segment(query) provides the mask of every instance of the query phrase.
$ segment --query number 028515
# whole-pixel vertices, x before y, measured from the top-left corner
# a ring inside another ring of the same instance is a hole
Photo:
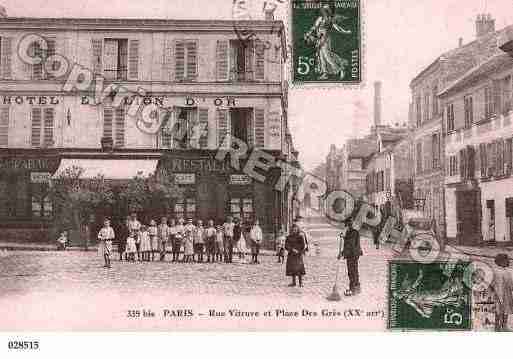
[[[13,350],[38,350],[39,348],[39,341],[8,341],[8,349]]]

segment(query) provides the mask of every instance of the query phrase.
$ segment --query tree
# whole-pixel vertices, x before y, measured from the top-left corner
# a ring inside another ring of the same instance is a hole
[[[183,196],[184,190],[174,183],[174,176],[170,175],[165,172],[160,172],[147,177],[137,176],[128,181],[127,185],[122,188],[119,193],[119,197],[124,203],[128,213],[133,212],[143,212],[144,216],[154,218],[158,218],[168,213],[172,210],[175,200]]]
[[[105,179],[101,174],[91,179],[86,179],[82,178],[84,170],[77,166],[67,168],[52,180],[52,185],[50,190],[50,194],[56,209],[55,225],[57,230],[71,230],[74,232],[70,239],[78,240],[81,224],[86,223],[91,215],[95,214],[100,206],[112,205],[114,197],[111,185]]]

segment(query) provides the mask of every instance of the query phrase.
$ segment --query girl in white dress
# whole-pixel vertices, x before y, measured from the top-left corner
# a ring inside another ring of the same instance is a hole
[[[135,231],[131,231],[127,239],[126,250],[127,259],[130,261],[135,261],[136,246],[135,242],[135,238],[136,236]]]
[[[141,231],[139,236],[140,238],[140,250],[142,254],[142,260],[145,261],[149,261],[150,259],[151,247],[151,243],[149,234],[147,226],[144,225],[141,227]]]
[[[151,260],[154,261],[155,259],[155,254],[158,253],[158,235],[157,237],[158,231],[157,226],[155,220],[150,220],[150,225],[148,230],[150,238],[151,248]]]

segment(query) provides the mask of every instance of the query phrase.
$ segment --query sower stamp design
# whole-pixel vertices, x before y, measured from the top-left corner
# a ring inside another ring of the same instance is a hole
[[[293,83],[324,83],[357,84],[361,82],[361,7],[360,0],[338,0],[315,2],[304,0],[293,0],[292,5],[293,60]]]
[[[471,291],[464,281],[464,274],[470,263],[466,262],[451,263],[443,262],[427,263],[397,261],[389,263],[389,277],[388,306],[389,316],[388,325],[390,329],[465,330],[471,330]],[[448,265],[452,266],[450,275],[446,275]]]

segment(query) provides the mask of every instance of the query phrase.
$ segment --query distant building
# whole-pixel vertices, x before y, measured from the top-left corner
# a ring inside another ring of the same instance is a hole
[[[470,245],[489,243],[511,244],[513,240],[513,148],[512,144],[513,138],[513,32],[511,28],[501,34],[500,39],[501,51],[470,70],[447,87],[441,92],[440,97],[445,104],[446,117],[444,122],[446,131],[445,149],[446,165],[445,181],[446,191],[445,200],[447,224],[447,237],[456,243]]]
[[[443,119],[444,105],[438,97],[438,93],[471,69],[497,53],[497,38],[502,31],[496,32],[494,20],[488,15],[479,15],[476,20],[476,39],[468,44],[459,43],[458,47],[442,54],[411,81],[410,85],[412,96],[412,102],[410,124],[415,129],[413,134],[414,168],[415,172],[414,177],[415,198],[417,206],[424,211],[425,216],[436,220],[439,233],[445,235],[444,190],[444,169],[445,165],[444,156],[444,136]]]

